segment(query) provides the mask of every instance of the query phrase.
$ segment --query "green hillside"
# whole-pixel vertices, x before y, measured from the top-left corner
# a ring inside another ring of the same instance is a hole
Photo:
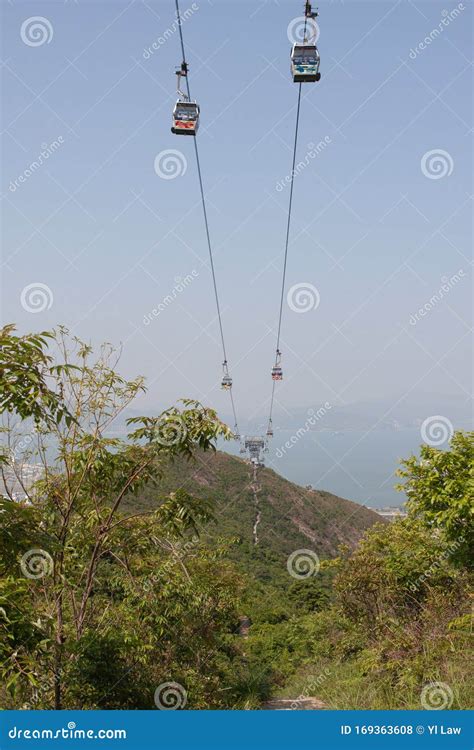
[[[365,507],[323,491],[307,490],[283,478],[270,468],[258,469],[258,490],[254,492],[253,467],[246,461],[222,452],[195,455],[195,460],[177,459],[167,465],[164,478],[158,485],[149,485],[128,501],[128,508],[136,512],[156,507],[157,498],[164,496],[180,487],[192,493],[194,497],[211,500],[215,519],[200,530],[210,542],[218,538],[235,538],[239,541],[230,551],[230,558],[245,564],[246,571],[251,570],[260,580],[275,581],[282,572],[287,583],[286,562],[289,554],[299,549],[311,549],[322,559],[336,557],[341,544],[353,549],[365,531],[374,524],[381,521],[380,516]],[[258,511],[257,544],[253,531]]]

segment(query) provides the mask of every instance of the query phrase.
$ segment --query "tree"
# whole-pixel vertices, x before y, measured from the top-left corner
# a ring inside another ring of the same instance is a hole
[[[22,418],[32,417],[35,423],[66,420],[70,421],[71,417],[64,405],[59,394],[52,389],[48,383],[50,376],[59,375],[63,368],[62,364],[54,367],[52,357],[47,353],[48,345],[53,337],[53,333],[45,332],[18,337],[14,335],[15,327],[11,324],[0,329],[0,414],[6,412],[15,413]]]
[[[456,432],[453,436],[449,450],[445,451],[426,445],[421,446],[420,458],[413,456],[401,463],[403,467],[397,474],[405,479],[405,483],[397,487],[408,495],[407,507],[411,516],[420,519],[428,528],[438,530],[452,546],[451,558],[462,565],[468,565],[472,554],[474,539],[474,432]]]
[[[240,580],[222,564],[216,573],[213,556],[199,540],[199,527],[211,518],[210,504],[195,500],[183,485],[164,498],[157,488],[155,508],[146,512],[131,512],[131,500],[146,483],[158,483],[169,461],[180,454],[192,458],[196,450],[214,450],[217,437],[229,438],[230,432],[213,411],[189,399],[155,417],[136,417],[128,420],[130,430],[125,439],[111,435],[112,424],[144,389],[143,379],[125,380],[115,370],[120,354],[105,344],[96,358],[91,348],[61,328],[58,333],[17,338],[7,331],[8,351],[3,351],[6,379],[0,395],[8,413],[3,460],[6,495],[0,517],[0,537],[7,541],[0,552],[0,598],[5,616],[0,618],[0,648],[10,655],[3,661],[2,678],[16,696],[44,707],[78,706],[78,700],[89,707],[137,707],[136,691],[127,691],[127,678],[141,665],[146,676],[141,700],[151,706],[154,681],[176,679],[173,670],[179,669],[183,680],[206,689],[197,664],[205,660],[222,670],[219,646],[233,627]],[[21,475],[24,463],[41,467],[35,482],[27,483]],[[61,357],[59,365],[43,352],[47,340],[55,342]],[[26,502],[15,502],[11,483],[21,480]],[[98,653],[106,654],[110,669],[95,669]],[[120,664],[125,668],[120,688],[114,688]]]

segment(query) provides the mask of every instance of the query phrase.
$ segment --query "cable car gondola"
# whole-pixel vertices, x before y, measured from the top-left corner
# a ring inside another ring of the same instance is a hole
[[[229,376],[227,361],[223,361],[223,373],[224,373],[222,378],[221,385],[222,389],[226,390],[230,390],[232,387],[232,379],[230,375]]]
[[[272,438],[274,434],[273,430],[272,421],[270,418],[266,434],[267,438]]]
[[[321,77],[319,70],[320,64],[320,56],[316,44],[306,42],[302,44],[294,43],[291,54],[291,73],[293,77],[293,81],[298,83],[319,81]]]
[[[273,381],[281,381],[283,378],[283,374],[282,369],[280,364],[281,360],[281,353],[277,348],[275,364],[272,369],[271,375]]]
[[[180,98],[176,103],[173,113],[173,125],[171,130],[174,134],[195,136],[199,127],[199,121],[200,109],[199,105],[195,102],[188,101]]]
[[[174,134],[195,136],[199,127],[200,108],[196,101],[191,101],[188,95],[181,90],[181,77],[186,78],[188,73],[187,64],[183,62],[180,69],[176,71],[178,82],[177,91],[179,97],[174,108],[172,116],[173,118],[173,125],[171,130]]]
[[[313,11],[311,3],[307,0],[305,6],[305,17],[304,38],[303,43],[294,43],[291,53],[291,72],[294,82],[298,83],[319,81],[321,77],[319,70],[320,64],[320,56],[316,44],[316,40],[317,28],[313,22],[318,15],[318,11]]]

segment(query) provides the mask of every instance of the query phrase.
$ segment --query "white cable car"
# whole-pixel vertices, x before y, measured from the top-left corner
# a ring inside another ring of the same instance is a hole
[[[200,106],[194,101],[190,101],[183,99],[178,99],[173,111],[173,125],[171,130],[174,134],[195,136],[199,127]]]
[[[267,430],[266,435],[268,438],[272,438],[274,434],[273,430],[272,421],[270,418]]]
[[[224,361],[223,364],[223,378],[222,376],[221,386],[223,390],[230,390],[232,387],[232,379],[230,375],[229,376],[227,361]]]
[[[319,72],[320,62],[320,56],[316,44],[312,43],[304,43],[302,44],[294,43],[291,54],[291,72],[294,82],[300,83],[307,82],[315,82],[320,80],[322,74]]]

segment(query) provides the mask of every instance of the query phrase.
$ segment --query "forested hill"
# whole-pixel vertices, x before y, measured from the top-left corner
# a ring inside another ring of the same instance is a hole
[[[246,461],[222,452],[198,454],[195,461],[177,460],[167,466],[164,478],[160,485],[148,486],[128,503],[136,509],[155,507],[158,498],[181,487],[196,497],[211,500],[214,506],[215,521],[206,527],[206,533],[213,537],[237,537],[242,540],[243,550],[250,546],[275,553],[280,559],[301,548],[312,548],[321,558],[335,557],[341,544],[353,548],[365,530],[382,519],[376,513],[362,506],[324,491],[308,490],[285,479],[269,468],[259,468],[258,473],[258,486],[254,484],[253,467]]]

